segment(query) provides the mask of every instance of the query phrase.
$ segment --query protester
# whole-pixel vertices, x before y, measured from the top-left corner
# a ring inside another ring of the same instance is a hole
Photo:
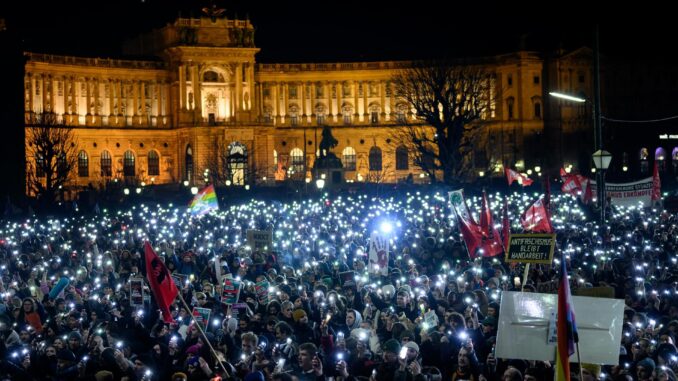
[[[452,380],[553,380],[553,363],[495,358],[502,292],[523,289],[554,294],[559,266],[534,265],[523,280],[524,266],[505,263],[502,256],[472,258],[459,234],[458,222],[445,195],[425,191],[386,197],[345,196],[291,203],[254,201],[195,217],[180,208],[144,205],[99,215],[0,222],[0,376],[13,380],[120,380],[135,381],[231,379],[249,381],[328,380],[419,381]],[[678,216],[653,208],[614,208],[602,237],[589,209],[569,195],[550,196],[550,220],[557,235],[557,250],[568,253],[571,289],[605,286],[627,303],[618,365],[584,370],[584,379],[674,380],[678,364],[678,266]],[[516,193],[506,195],[510,216],[518,216],[531,204],[531,195]],[[490,194],[491,213],[499,220],[504,196]],[[266,232],[263,242],[247,242],[248,231]],[[378,255],[381,265],[369,258],[382,245],[389,247]],[[479,211],[480,197],[470,197],[471,210]],[[511,231],[523,231],[518,217],[513,217]],[[372,235],[384,238],[375,246]]]

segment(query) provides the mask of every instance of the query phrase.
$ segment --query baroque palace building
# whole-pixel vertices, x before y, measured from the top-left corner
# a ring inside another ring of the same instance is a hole
[[[390,78],[409,63],[402,61],[282,64],[257,64],[253,25],[247,20],[205,17],[198,19],[179,18],[172,23],[126,43],[123,50],[131,57],[156,57],[152,60],[121,60],[26,53],[25,76],[25,106],[27,123],[40,112],[53,112],[75,131],[79,152],[74,187],[97,186],[116,179],[159,184],[187,182],[201,186],[210,171],[227,170],[230,184],[269,184],[289,178],[302,180],[310,178],[323,125],[330,125],[339,145],[333,150],[344,165],[346,181],[397,181],[410,177],[416,182],[428,181],[412,161],[412,154],[395,140],[393,131],[406,123],[417,123],[410,107],[394,93]],[[473,162],[479,175],[503,174],[503,165],[525,172],[539,166],[577,166],[583,155],[572,149],[588,135],[591,126],[590,109],[579,104],[547,99],[548,91],[555,90],[581,95],[591,94],[591,51],[586,48],[549,58],[527,50],[478,60],[493,76],[492,103],[482,122],[489,126],[474,148]]]

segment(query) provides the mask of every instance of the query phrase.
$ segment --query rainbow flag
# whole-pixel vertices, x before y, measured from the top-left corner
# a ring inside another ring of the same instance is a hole
[[[209,185],[199,192],[195,196],[192,200],[189,206],[189,210],[192,216],[201,216],[213,210],[219,210],[217,198],[213,185]]]
[[[569,358],[575,351],[575,342],[578,342],[578,335],[576,326],[575,317],[567,274],[567,269],[564,252],[561,256],[561,271],[560,282],[558,290],[557,340],[556,361],[556,381],[570,381],[570,365]]]

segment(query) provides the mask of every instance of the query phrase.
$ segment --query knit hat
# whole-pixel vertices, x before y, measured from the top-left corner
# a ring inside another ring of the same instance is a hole
[[[177,372],[173,374],[171,378],[171,381],[183,381],[188,379],[187,375],[185,373],[179,372]]]
[[[101,370],[94,375],[94,379],[97,381],[105,381],[114,380],[114,376],[112,372],[104,370]]]
[[[398,353],[400,351],[401,347],[400,343],[396,340],[394,339],[388,339],[382,346],[383,351],[386,352]]]
[[[299,308],[295,310],[294,311],[292,315],[293,315],[293,317],[294,321],[297,322],[303,318],[307,316],[307,315],[304,309]]]
[[[656,366],[655,362],[651,358],[647,357],[637,363],[637,366],[642,366],[648,373],[652,373],[654,370]]]
[[[251,372],[245,376],[244,381],[265,381],[265,379],[263,373],[259,371],[254,371],[256,372]]]
[[[401,342],[404,339],[402,338],[407,338],[411,341],[415,339],[415,335],[413,331],[407,330],[406,330],[401,333],[399,338]]]
[[[481,321],[482,326],[483,325],[495,327],[497,326],[497,320],[495,317],[491,316],[487,316],[486,318]]]
[[[413,341],[410,341],[406,343],[402,346],[415,350],[417,352],[419,352],[419,347],[417,343]]]

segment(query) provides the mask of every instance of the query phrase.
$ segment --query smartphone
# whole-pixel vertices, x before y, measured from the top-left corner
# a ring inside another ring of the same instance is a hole
[[[403,346],[400,351],[399,355],[400,359],[406,359],[407,355],[408,347]]]

